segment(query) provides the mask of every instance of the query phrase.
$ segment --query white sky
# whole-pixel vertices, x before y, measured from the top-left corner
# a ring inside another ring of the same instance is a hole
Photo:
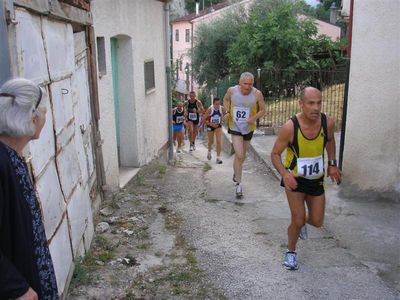
[[[315,5],[319,4],[319,1],[315,0],[305,0],[305,3],[306,1],[309,5],[313,6],[317,6]]]

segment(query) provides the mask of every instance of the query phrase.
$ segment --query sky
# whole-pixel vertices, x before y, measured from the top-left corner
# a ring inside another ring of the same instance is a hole
[[[316,6],[319,2],[320,1],[314,0],[305,0],[305,2],[312,6]]]

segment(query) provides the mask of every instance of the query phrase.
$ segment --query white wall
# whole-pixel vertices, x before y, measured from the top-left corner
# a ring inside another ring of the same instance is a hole
[[[397,190],[397,199],[400,192],[400,144],[399,140],[400,124],[399,120],[400,110],[400,44],[399,40],[400,24],[399,18],[400,2],[391,0],[378,1],[372,0],[354,1],[354,11],[349,90],[348,111],[343,167],[345,180],[357,186],[363,190],[373,190],[390,193]]]
[[[124,94],[129,96],[134,102],[130,108],[131,124],[122,121],[121,133],[131,132],[135,139],[129,142],[133,143],[127,146],[134,151],[137,147],[137,162],[132,164],[144,165],[153,159],[161,148],[168,141],[168,123],[165,72],[165,45],[166,41],[165,32],[163,3],[158,1],[140,0],[131,1],[127,0],[96,0],[91,2],[96,37],[100,36],[105,38],[105,45],[107,65],[107,74],[99,78],[100,118],[100,130],[104,141],[103,153],[107,185],[118,186],[118,160],[115,133],[113,86],[112,79],[110,37],[123,36],[125,41],[130,38],[132,45],[132,64],[133,80],[131,89],[124,88]],[[153,59],[155,64],[155,91],[149,94],[145,94],[144,79],[144,61]],[[125,153],[124,157],[131,157]]]

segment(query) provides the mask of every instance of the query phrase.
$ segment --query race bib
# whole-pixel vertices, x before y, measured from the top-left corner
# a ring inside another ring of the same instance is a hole
[[[250,115],[250,109],[247,107],[239,107],[235,106],[233,111],[234,121],[238,123],[243,123],[248,122]]]
[[[177,116],[176,119],[176,123],[183,123],[184,121],[184,116]]]
[[[299,175],[305,178],[310,179],[320,178],[324,171],[323,166],[323,161],[322,156],[318,156],[320,157],[302,158],[298,158],[297,161],[297,170]]]
[[[210,120],[211,123],[214,124],[220,124],[221,122],[221,117],[218,115],[214,115],[216,116],[212,116]]]
[[[188,119],[194,121],[198,120],[197,119],[197,113],[189,113],[188,115]]]

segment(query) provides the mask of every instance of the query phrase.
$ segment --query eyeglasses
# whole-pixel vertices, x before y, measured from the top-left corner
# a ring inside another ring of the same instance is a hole
[[[37,109],[42,99],[43,94],[42,89],[40,86],[38,86],[39,90],[39,96],[37,102],[35,106],[35,110]]]
[[[39,94],[38,99],[35,106],[35,110],[37,109],[42,99],[43,94],[42,89],[39,85],[38,87],[39,91]],[[0,93],[0,96],[9,97],[13,98],[12,99],[12,101],[15,101],[16,96],[9,93]]]

